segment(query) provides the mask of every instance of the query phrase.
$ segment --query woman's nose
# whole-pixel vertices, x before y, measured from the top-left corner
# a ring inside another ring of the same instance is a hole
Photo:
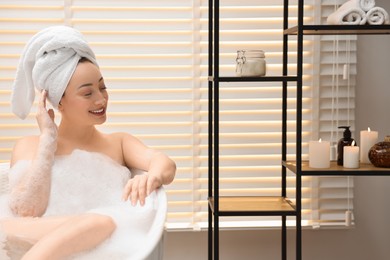
[[[96,98],[95,103],[97,105],[105,105],[107,101],[106,97],[103,95],[101,94]]]

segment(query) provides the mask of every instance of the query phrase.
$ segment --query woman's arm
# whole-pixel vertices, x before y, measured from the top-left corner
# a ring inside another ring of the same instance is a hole
[[[176,163],[163,153],[150,148],[144,145],[143,143],[133,136],[124,134],[122,141],[122,149],[125,162],[128,167],[143,170],[148,173],[144,175],[138,175],[129,180],[123,192],[123,200],[131,199],[130,200],[134,206],[139,199],[141,205],[143,205],[146,197],[153,191],[163,185],[169,184],[173,181],[176,171]]]
[[[46,210],[48,204],[50,191],[51,179],[51,171],[57,146],[57,128],[53,120],[55,115],[52,110],[46,111],[46,99],[47,93],[43,92],[39,103],[37,117],[38,124],[41,132],[37,143],[30,138],[25,138],[18,142],[14,148],[11,162],[11,166],[20,159],[27,158],[32,158],[30,167],[26,171],[17,184],[12,188],[10,198],[10,207],[14,214],[21,216],[31,216],[33,217],[42,216]]]

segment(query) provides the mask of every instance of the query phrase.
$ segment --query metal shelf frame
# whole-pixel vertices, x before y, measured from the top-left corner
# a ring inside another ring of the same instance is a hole
[[[281,195],[272,199],[279,202],[268,208],[262,208],[253,203],[266,203],[268,197],[221,197],[219,193],[219,88],[220,82],[268,82],[266,81],[280,82],[282,86],[281,90],[283,98],[282,105],[282,149],[281,147],[282,160],[286,160],[287,154],[287,90],[288,82],[296,82],[302,86],[302,64],[299,67],[299,62],[302,63],[302,41],[298,47],[301,52],[300,58],[298,54],[298,76],[288,76],[288,34],[283,34],[283,67],[281,76],[249,77],[230,77],[220,76],[219,65],[219,34],[220,26],[219,21],[220,7],[219,0],[209,0],[209,33],[208,37],[209,42],[208,47],[209,52],[208,63],[208,98],[209,102],[208,107],[208,119],[209,123],[208,128],[208,201],[208,259],[219,260],[219,217],[224,216],[280,216],[282,221],[281,230],[281,255],[283,260],[287,260],[287,216],[295,216],[297,223],[297,236],[300,240],[301,234],[301,216],[300,193],[301,183],[300,178],[297,174],[296,181],[296,186],[298,206],[294,205],[286,198],[287,180],[287,169],[281,165]],[[285,0],[283,15],[284,19],[283,28],[285,31],[288,27],[288,0]],[[302,105],[302,87],[298,87],[298,97],[301,101],[298,103],[297,110],[301,109]],[[248,207],[244,208],[239,208],[238,203],[248,202]],[[301,244],[297,240],[297,256],[301,254],[300,250]],[[301,119],[302,115],[301,112],[297,120]],[[297,131],[302,128],[300,123]],[[235,204],[237,208],[233,208]]]

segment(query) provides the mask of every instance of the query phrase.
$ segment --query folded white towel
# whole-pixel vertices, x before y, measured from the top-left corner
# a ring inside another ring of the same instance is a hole
[[[353,1],[358,1],[359,5],[362,10],[366,12],[375,7],[375,0],[355,0]]]
[[[343,24],[350,25],[362,25],[366,23],[366,13],[361,9],[357,0],[351,0],[346,2],[338,8],[335,12],[328,16],[327,21],[328,24],[337,25]]]
[[[368,24],[372,25],[376,25],[389,24],[389,22],[390,24],[389,15],[386,10],[380,7],[375,7],[373,8],[367,12],[366,17],[367,15],[367,20]]]
[[[35,88],[39,91],[48,90],[48,99],[53,106],[57,108],[62,96],[75,69],[81,57],[85,57],[97,65],[94,54],[88,44],[84,39],[82,34],[76,29],[66,26],[54,26],[42,30],[32,37],[25,47],[18,65],[11,98],[12,111],[18,116],[23,119],[28,115],[34,101],[35,95]]]

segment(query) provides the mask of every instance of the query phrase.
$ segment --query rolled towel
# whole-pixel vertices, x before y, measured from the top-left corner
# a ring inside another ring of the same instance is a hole
[[[368,24],[373,25],[377,25],[388,24],[390,23],[389,16],[389,15],[386,10],[380,7],[375,7],[368,11],[366,15]]]
[[[375,0],[356,0],[354,1],[358,1],[360,7],[363,11],[367,12],[371,9],[375,7]]]
[[[79,31],[73,28],[66,26],[54,26],[45,29],[39,32],[32,37],[25,47],[18,65],[11,98],[12,111],[19,117],[23,119],[26,118],[30,111],[35,98],[35,89],[39,91],[48,90],[48,100],[56,109],[81,57],[85,57],[98,66],[95,55]]]
[[[362,25],[366,23],[366,13],[362,10],[358,4],[357,0],[351,0],[346,2],[342,5],[333,13],[328,16],[327,21],[328,24],[337,25],[343,24],[350,25]]]

